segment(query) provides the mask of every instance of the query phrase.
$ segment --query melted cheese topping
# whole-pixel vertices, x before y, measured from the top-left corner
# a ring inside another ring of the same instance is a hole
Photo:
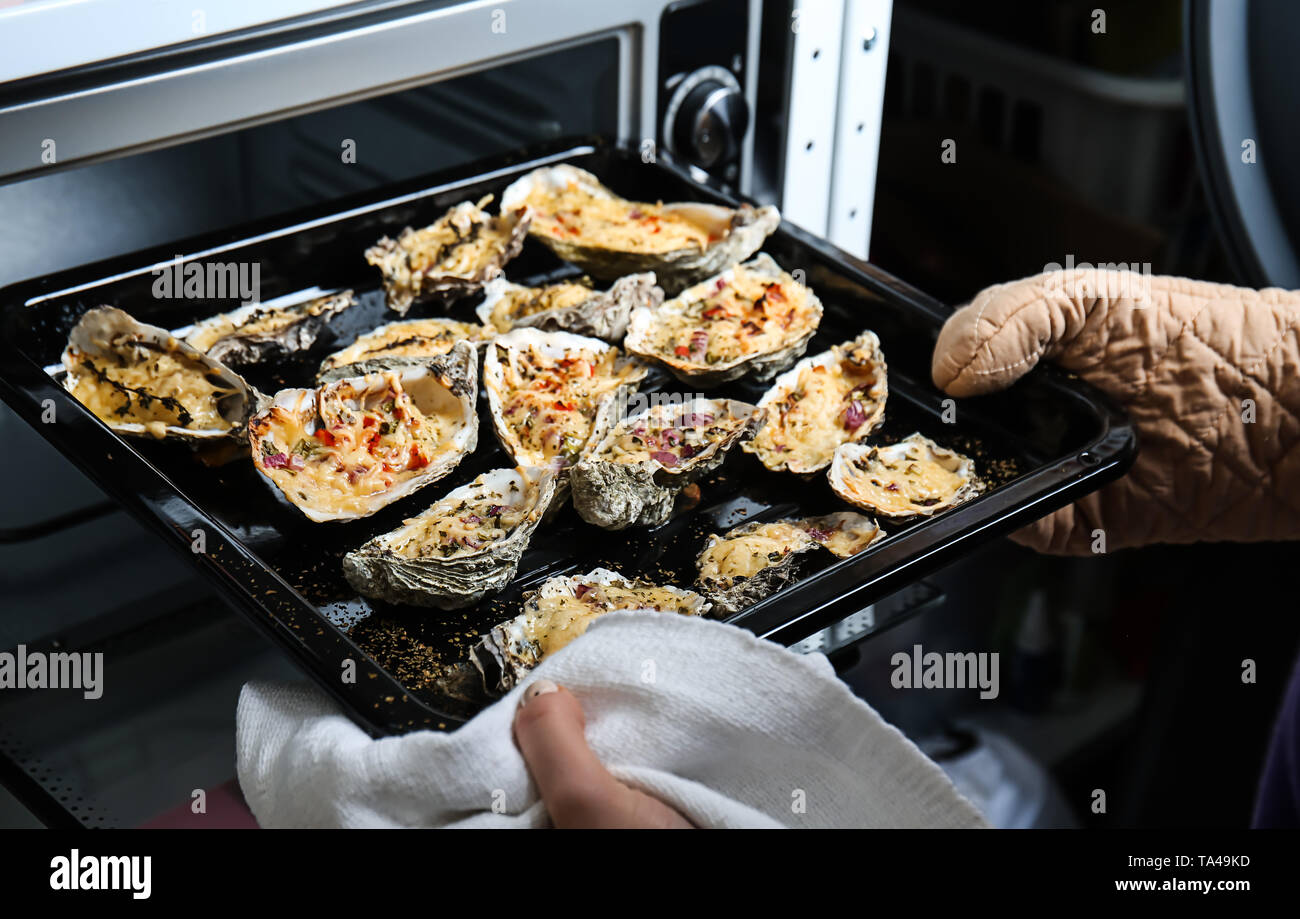
[[[449,353],[458,341],[478,342],[490,337],[491,331],[478,324],[447,319],[425,319],[394,323],[360,337],[346,348],[327,357],[320,368],[322,372],[362,361],[383,357],[431,357]]]
[[[579,584],[575,590],[582,595],[565,594],[532,598],[526,606],[524,613],[513,623],[512,636],[535,647],[537,660],[559,650],[584,633],[596,617],[613,610],[644,609],[690,615],[696,612],[687,601],[695,598],[690,594],[682,595],[660,586]]]
[[[707,369],[716,364],[730,364],[747,357],[774,352],[814,327],[818,317],[808,306],[808,291],[784,273],[776,280],[739,265],[709,285],[698,285],[664,306],[658,316],[659,321],[647,337],[646,350],[677,366]]]
[[[701,555],[698,561],[701,580],[716,582],[728,587],[738,581],[750,578],[767,568],[783,561],[791,552],[808,547],[812,540],[804,530],[792,524],[781,522],[763,524],[746,533],[716,538]]]
[[[829,464],[838,445],[865,437],[873,427],[868,422],[880,407],[870,391],[877,383],[877,369],[867,353],[856,352],[848,357],[822,365],[806,366],[800,370],[794,383],[783,397],[768,404],[768,419],[751,444],[769,469],[789,466],[799,469],[816,469]]]
[[[925,443],[907,443],[905,456],[890,459],[888,454],[882,455],[878,448],[871,450],[858,459],[847,464],[842,485],[852,496],[866,505],[892,516],[914,515],[918,510],[950,502],[968,480],[934,458]]]
[[[567,309],[580,305],[595,293],[589,285],[572,282],[561,282],[539,288],[523,288],[507,292],[493,306],[490,319],[495,328],[502,332],[509,331],[518,319],[553,310]]]
[[[162,351],[129,342],[120,345],[109,355],[71,354],[76,379],[70,393],[95,415],[110,425],[141,423],[153,437],[162,438],[169,427],[199,431],[206,430],[229,431],[234,426],[220,412],[220,401],[235,392],[202,364],[178,350]]]
[[[812,538],[839,558],[849,558],[871,545],[880,534],[880,528],[871,519],[858,514],[845,512],[823,517],[800,520],[797,525]]]
[[[513,482],[504,494],[487,487],[479,477],[473,484],[469,495],[454,501],[442,501],[421,516],[404,522],[404,529],[397,532],[385,545],[393,552],[408,559],[429,558],[452,558],[475,553],[507,536],[535,513],[538,489],[534,487],[521,488],[518,482]]]
[[[731,416],[672,406],[659,406],[647,413],[619,423],[601,450],[602,459],[615,462],[632,464],[651,460],[667,469],[672,469],[695,457],[711,444],[724,440],[744,421]]]
[[[559,193],[540,188],[535,189],[524,202],[535,211],[531,232],[577,244],[624,252],[655,254],[693,248],[702,251],[720,238],[683,215],[665,210],[662,204],[637,203],[614,197],[594,196],[572,183]]]
[[[523,455],[515,457],[517,461],[533,465],[545,465],[555,462],[564,467],[574,462],[590,437],[597,410],[603,398],[634,377],[638,369],[630,363],[617,370],[618,349],[612,348],[599,353],[584,349],[573,349],[560,358],[549,357],[536,348],[525,349],[499,348],[498,353],[503,373],[504,393],[501,410],[504,421],[521,446]]]
[[[317,416],[306,416],[275,405],[253,419],[250,428],[255,464],[295,503],[330,512],[357,514],[368,512],[372,498],[420,474],[432,461],[451,448],[450,438],[462,424],[455,399],[448,400],[443,411],[423,413],[416,407],[395,373],[384,373],[387,389],[360,392],[349,379],[323,388],[317,392]]]
[[[490,194],[475,204],[465,202],[454,207],[436,222],[422,229],[405,228],[396,241],[385,239],[365,252],[368,263],[379,267],[384,274],[385,287],[401,303],[421,295],[425,278],[454,277],[468,279],[480,277],[499,261],[509,247],[515,231],[516,221],[505,216],[494,217],[481,209],[493,199]]]

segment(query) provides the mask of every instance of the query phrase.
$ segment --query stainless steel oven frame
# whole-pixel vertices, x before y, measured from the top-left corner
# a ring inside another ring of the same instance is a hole
[[[658,73],[661,17],[684,0],[473,0],[469,2],[390,1],[347,5],[101,62],[86,60],[75,68],[0,84],[0,182],[29,178],[49,171],[159,148],[424,85],[591,42],[615,38],[619,47],[618,130],[620,140],[658,139],[658,93],[663,75]],[[747,60],[757,61],[762,0],[744,0],[748,3]],[[743,89],[752,111],[756,97],[758,67],[746,66]],[[749,176],[753,153],[753,131],[742,144],[740,175]],[[54,140],[54,161],[45,153]]]

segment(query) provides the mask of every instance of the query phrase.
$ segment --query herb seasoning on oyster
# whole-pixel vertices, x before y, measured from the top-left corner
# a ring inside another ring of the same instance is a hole
[[[311,348],[325,331],[330,320],[357,302],[351,290],[286,305],[250,304],[232,312],[217,315],[196,324],[186,339],[187,343],[215,359],[231,364],[244,365],[277,359]]]
[[[576,281],[564,281],[536,288],[513,284],[502,278],[493,279],[485,288],[485,298],[476,311],[482,322],[504,333],[516,327],[534,327],[546,330],[562,330],[615,342],[621,341],[626,332],[631,313],[639,307],[657,307],[663,300],[663,290],[656,285],[654,272],[649,272],[620,278],[606,291],[595,291],[586,277]]]
[[[348,582],[362,595],[391,602],[451,609],[466,607],[507,586],[515,576],[520,558],[555,495],[556,479],[554,471],[532,467],[493,470],[456,489],[415,518],[405,520],[400,528],[375,538],[344,557],[343,569]]]
[[[615,531],[630,526],[657,526],[669,520],[680,489],[721,465],[731,447],[751,437],[763,424],[764,410],[735,400],[697,398],[683,404],[659,403],[618,423],[570,472],[574,508],[586,522]]]
[[[804,351],[822,319],[822,305],[815,294],[784,271],[765,253],[748,262],[734,267],[691,288],[656,309],[642,308],[633,313],[624,345],[633,354],[662,364],[681,380],[694,385],[716,386],[748,374],[767,380],[796,360]]]
[[[639,272],[655,271],[663,288],[673,292],[752,255],[779,224],[780,213],[772,206],[755,209],[748,205],[732,208],[691,202],[671,204],[632,202],[615,195],[590,173],[567,164],[536,169],[514,182],[503,194],[503,208],[527,207],[534,217],[530,232],[563,258],[603,281]]]
[[[711,605],[695,592],[635,579],[629,579],[614,571],[598,568],[586,575],[551,578],[536,591],[526,595],[523,610],[518,617],[496,626],[471,651],[471,659],[482,673],[488,691],[506,692],[545,657],[556,652],[584,633],[596,617],[615,610],[642,610],[689,615],[704,615]]]
[[[447,355],[422,361],[411,360],[401,368],[347,378],[313,389],[288,389],[277,394],[268,408],[250,420],[249,431],[254,465],[309,518],[316,522],[354,519],[367,516],[451,472],[477,444],[477,360],[473,346],[461,342]]]
[[[494,331],[479,324],[444,318],[431,318],[395,322],[381,326],[359,337],[349,346],[326,357],[320,366],[318,379],[353,364],[383,358],[415,358],[432,357],[448,353],[459,340],[478,344],[494,336]]]
[[[571,465],[603,431],[607,410],[644,377],[646,370],[640,363],[626,358],[617,348],[598,340],[566,333],[524,328],[502,335],[489,344],[484,366],[484,380],[495,430],[503,447],[519,464],[564,468]]]
[[[404,315],[415,301],[430,298],[453,299],[476,292],[488,281],[502,273],[504,265],[520,251],[527,232],[530,218],[523,208],[511,208],[495,218],[483,210],[493,197],[488,194],[476,204],[466,201],[455,206],[436,222],[420,230],[405,228],[396,241],[386,236],[365,252],[368,263],[380,268],[389,307]]]
[[[243,439],[246,420],[264,398],[228,367],[154,325],[142,324],[118,308],[102,307],[86,311],[71,333],[61,360],[67,372],[62,383],[69,393],[112,429],[123,434],[196,440],[229,437]]]
[[[768,421],[753,441],[744,444],[744,450],[756,454],[768,469],[806,475],[828,467],[839,444],[863,440],[883,422],[887,390],[887,370],[877,337],[868,330],[854,340],[798,362],[793,368],[780,376],[757,404],[768,410]]]
[[[884,446],[869,446],[862,444],[845,444],[837,449],[828,476],[831,487],[844,501],[885,516],[897,518],[918,515],[931,515],[976,496],[983,489],[972,460],[915,433],[899,442]]]

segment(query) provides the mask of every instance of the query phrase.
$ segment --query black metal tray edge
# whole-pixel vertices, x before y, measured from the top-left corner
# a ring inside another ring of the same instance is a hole
[[[10,329],[15,309],[32,302],[173,261],[178,251],[193,259],[413,199],[440,194],[456,186],[609,149],[638,156],[629,145],[587,138],[564,140],[426,176],[382,190],[120,256],[0,288],[0,398],[125,508],[193,563],[190,532],[201,527],[208,532],[208,551],[199,562],[201,572],[240,613],[308,670],[373,737],[427,727],[443,729],[465,723],[408,694],[399,683],[327,621],[302,621],[290,600],[312,605],[199,509],[127,443],[91,415],[13,344]],[[772,640],[789,644],[830,625],[1000,535],[1008,533],[1123,475],[1136,456],[1137,436],[1124,416],[1106,396],[1069,374],[1042,365],[1031,373],[1035,380],[1090,408],[1102,432],[1074,456],[1053,461],[909,531],[907,544],[886,541],[862,556],[842,561],[738,613],[726,620]],[[905,302],[927,318],[935,336],[950,310],[914,287],[783,220],[780,229],[870,289]],[[662,153],[658,165],[676,173],[719,202],[734,204],[744,199]],[[308,650],[293,633],[304,628],[332,630],[331,655]],[[993,521],[976,519],[982,501],[1025,499],[1025,505]],[[343,664],[350,659],[357,663],[357,688],[346,693],[340,688]],[[65,409],[57,424],[41,423],[44,400]],[[108,458],[114,475],[82,459],[101,450]],[[381,719],[356,708],[356,695],[372,702]],[[282,620],[267,614],[271,605],[279,607]],[[1044,477],[1054,479],[1051,490],[1041,491]],[[804,607],[804,612],[791,619],[789,607]]]

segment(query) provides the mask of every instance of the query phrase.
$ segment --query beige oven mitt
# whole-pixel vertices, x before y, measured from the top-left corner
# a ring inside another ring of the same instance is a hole
[[[1052,272],[985,289],[948,319],[937,342],[931,370],[935,384],[954,397],[974,396],[1007,387],[1045,358],[1085,379],[1124,406],[1138,432],[1139,452],[1133,468],[1120,480],[1017,532],[1013,539],[1043,552],[1082,555],[1098,550],[1097,530],[1103,531],[1105,551],[1148,544],[1205,541],[1256,541],[1300,538],[1300,291],[1260,290],[1125,271],[1076,269]]]

